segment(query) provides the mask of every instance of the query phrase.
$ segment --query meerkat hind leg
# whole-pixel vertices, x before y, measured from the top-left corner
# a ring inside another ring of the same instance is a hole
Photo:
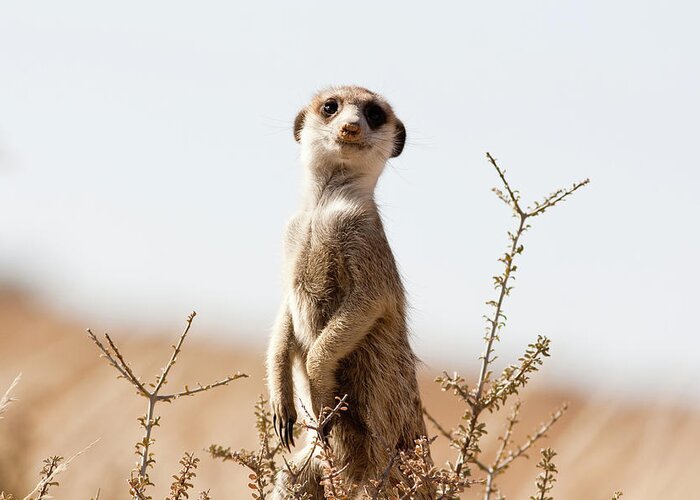
[[[272,500],[283,500],[289,498],[294,498],[292,493],[295,485],[301,485],[301,492],[310,495],[311,500],[324,500],[324,487],[320,484],[322,477],[322,465],[319,458],[315,456],[309,458],[309,453],[317,453],[311,446],[307,446],[305,450],[297,454],[293,462],[294,466],[299,467],[303,467],[295,479],[289,471],[284,468],[279,471],[276,478],[274,490],[271,497]]]

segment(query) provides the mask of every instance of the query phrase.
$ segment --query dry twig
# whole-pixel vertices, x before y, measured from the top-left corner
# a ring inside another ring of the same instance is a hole
[[[33,494],[40,493],[36,500],[41,500],[47,498],[49,486],[59,486],[55,479],[61,473],[66,471],[69,465],[78,457],[87,451],[100,440],[99,439],[94,441],[84,448],[66,460],[59,456],[51,457],[45,460],[41,473],[41,478],[33,490],[25,496],[23,500],[32,500]]]
[[[197,384],[197,388],[191,389],[186,385],[183,390],[174,393],[160,394],[161,389],[167,382],[167,378],[179,355],[196,313],[192,312],[187,318],[186,325],[173,348],[172,354],[153,383],[146,385],[136,376],[119,349],[108,334],[104,334],[108,345],[101,342],[91,330],[87,330],[88,335],[101,351],[101,355],[118,371],[120,378],[124,378],[132,384],[137,390],[138,394],[147,399],[147,407],[146,414],[137,419],[144,430],[144,436],[136,445],[136,453],[139,458],[136,468],[132,472],[128,481],[132,498],[138,500],[151,498],[145,494],[146,487],[152,486],[147,470],[156,462],[150,449],[154,442],[152,436],[153,428],[159,425],[160,417],[155,417],[155,407],[158,401],[170,402],[180,397],[194,395],[218,387],[227,385],[232,381],[248,376],[239,372],[223,379],[206,385]]]
[[[537,495],[530,497],[530,500],[553,500],[553,497],[549,496],[548,495],[553,488],[556,481],[556,475],[558,471],[552,460],[556,454],[552,449],[549,448],[541,450],[542,458],[536,466],[542,470],[537,479],[536,486],[538,491]]]
[[[530,207],[522,208],[519,192],[511,187],[505,174],[491,154],[487,153],[487,158],[496,171],[503,185],[503,189],[493,189],[497,196],[509,206],[518,222],[514,232],[508,232],[509,244],[507,251],[499,260],[503,265],[502,274],[492,277],[497,294],[496,298],[486,303],[494,310],[486,319],[485,351],[482,355],[477,382],[474,388],[470,389],[462,377],[455,373],[451,376],[446,373],[437,379],[443,389],[451,391],[466,403],[467,408],[463,417],[466,423],[459,426],[452,434],[452,443],[459,451],[455,466],[455,472],[465,478],[470,473],[466,464],[473,463],[487,474],[484,498],[489,500],[491,494],[496,492],[493,480],[498,473],[520,454],[513,453],[501,461],[517,418],[518,405],[515,413],[509,421],[507,430],[495,460],[488,466],[478,459],[480,453],[479,440],[487,432],[480,415],[486,410],[495,411],[528,382],[530,375],[538,370],[545,357],[549,356],[550,340],[540,335],[536,342],[530,344],[518,364],[506,367],[497,379],[492,378],[491,366],[495,358],[494,346],[507,319],[503,308],[505,300],[513,289],[512,281],[518,268],[515,262],[523,252],[522,237],[530,227],[529,220],[540,215],[588,183],[588,179],[574,184],[569,189],[559,189]],[[560,412],[549,425],[553,423],[561,416]],[[533,444],[528,441],[526,449]],[[542,436],[536,433],[535,440]]]
[[[21,372],[15,378],[6,391],[0,400],[0,419],[4,418],[3,415],[10,404],[15,400],[12,396],[12,392],[18,384],[21,378]]]

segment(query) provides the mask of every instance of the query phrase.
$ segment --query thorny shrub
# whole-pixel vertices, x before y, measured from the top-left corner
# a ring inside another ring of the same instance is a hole
[[[484,500],[505,499],[495,482],[515,460],[526,456],[526,452],[540,440],[567,409],[566,403],[557,409],[521,444],[514,443],[512,437],[521,406],[517,395],[550,354],[550,339],[541,335],[531,343],[520,358],[497,375],[492,372],[495,347],[505,326],[504,302],[513,290],[512,282],[518,267],[515,263],[524,250],[522,240],[532,221],[588,183],[588,179],[556,191],[527,207],[522,206],[519,192],[510,186],[503,170],[488,152],[486,157],[498,174],[503,187],[492,189],[510,209],[516,221],[516,228],[508,233],[508,249],[498,260],[503,265],[501,273],[493,277],[495,297],[485,303],[492,309],[486,317],[485,350],[481,356],[476,382],[470,386],[462,375],[445,373],[436,379],[443,391],[449,391],[465,405],[461,421],[449,431],[442,426],[424,408],[424,414],[456,452],[455,459],[438,468],[430,459],[429,448],[434,439],[424,436],[416,440],[413,450],[395,453],[384,471],[360,491],[357,485],[346,483],[341,473],[348,464],[340,464],[322,430],[333,419],[341,418],[347,407],[347,395],[338,399],[335,408],[324,408],[319,416],[309,415],[294,430],[296,436],[305,431],[312,433],[312,452],[321,457],[323,474],[321,481],[326,499],[337,500],[360,497],[370,499],[410,499],[420,491],[434,490],[438,499],[458,499],[465,489],[479,487]],[[118,377],[126,379],[147,402],[146,414],[137,420],[145,433],[134,449],[138,460],[127,481],[131,498],[137,500],[151,499],[147,489],[153,486],[148,473],[156,462],[152,449],[155,441],[153,431],[161,422],[155,411],[157,402],[169,402],[225,385],[246,375],[237,373],[210,384],[168,393],[161,392],[189,331],[195,312],[187,318],[186,326],[161,372],[152,383],[146,383],[137,377],[109,335],[105,334],[105,344],[88,329],[88,334],[106,360],[118,373]],[[275,438],[267,402],[261,394],[254,408],[259,447],[257,451],[238,450],[213,444],[207,449],[211,457],[236,463],[250,470],[248,487],[251,497],[263,500],[270,496],[276,474],[284,468],[292,479],[286,493],[287,498],[302,500],[309,498],[302,490],[304,485],[295,480],[309,463],[291,464],[284,458],[282,445]],[[511,399],[515,401],[505,423],[505,430],[499,438],[500,444],[492,459],[483,456],[479,443],[488,432],[482,417],[484,413],[497,411]],[[65,460],[58,455],[45,459],[36,488],[23,499],[28,500],[49,498],[49,489],[59,485],[55,477],[88,448]],[[185,453],[180,462],[181,470],[174,476],[167,500],[187,499],[200,461],[191,453]],[[536,479],[534,500],[550,500],[558,471],[553,461],[556,453],[549,448],[541,450],[542,458],[536,466],[542,471]],[[0,401],[0,418],[12,401],[11,392],[19,380],[18,376]],[[399,469],[402,479],[395,485],[387,481],[393,467]],[[198,500],[210,500],[209,491],[201,491]],[[8,494],[0,492],[0,500],[13,498]],[[617,491],[612,498],[619,499],[623,494]]]

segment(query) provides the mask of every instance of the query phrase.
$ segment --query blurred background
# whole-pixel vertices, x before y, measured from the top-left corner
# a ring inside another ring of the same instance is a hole
[[[424,397],[447,426],[456,425],[460,409],[430,380],[444,369],[475,378],[491,284],[514,219],[489,189],[499,182],[483,153],[492,152],[527,201],[589,176],[592,184],[536,221],[527,236],[496,364],[510,363],[540,332],[553,340],[552,356],[523,398],[529,416],[523,418],[523,434],[566,399],[573,407],[551,436],[561,474],[554,493],[561,498],[602,498],[620,488],[631,498],[690,498],[700,462],[691,445],[700,438],[700,339],[693,313],[696,303],[700,166],[697,153],[700,109],[699,8],[691,2],[557,2],[435,5],[359,2],[341,5],[304,1],[283,4],[253,3],[123,2],[111,5],[69,0],[65,2],[3,2],[0,7],[0,393],[22,371],[17,400],[0,426],[0,488],[24,495],[35,481],[43,456],[71,454],[101,435],[103,440],[64,477],[55,498],[88,498],[101,486],[105,498],[123,498],[142,404],[125,383],[116,380],[83,335],[84,327],[113,332],[145,375],[156,373],[190,309],[200,313],[178,376],[185,383],[243,370],[252,377],[168,414],[155,450],[163,459],[162,492],[184,449],[199,450],[214,441],[236,447],[254,444],[252,402],[263,389],[262,355],[280,297],[281,233],[299,198],[301,172],[291,128],[295,114],[319,87],[358,83],[386,96],[408,129],[408,143],[402,155],[389,162],[376,196],[409,294],[414,348],[423,361]],[[240,498],[245,473],[204,458],[199,482],[218,498]],[[516,499],[532,494],[535,456],[514,469],[503,492]]]

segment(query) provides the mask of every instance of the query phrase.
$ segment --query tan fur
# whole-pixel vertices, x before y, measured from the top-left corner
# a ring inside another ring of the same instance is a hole
[[[290,220],[285,239],[285,295],[268,349],[268,380],[272,410],[284,443],[291,423],[298,419],[300,401],[308,401],[315,416],[325,406],[334,407],[336,396],[348,395],[349,410],[341,415],[330,431],[330,443],[342,465],[348,465],[344,472],[345,477],[363,487],[369,478],[379,478],[396,451],[412,449],[416,438],[426,434],[416,379],[416,358],[408,342],[405,294],[374,198],[374,188],[387,159],[402,152],[405,130],[386,100],[361,87],[341,87],[319,92],[296,119],[294,135],[301,144],[306,179],[304,197],[300,211]],[[318,461],[314,458],[306,472],[307,490],[315,498],[323,498]],[[379,127],[371,127],[366,116],[370,105],[379,105],[387,121]],[[338,103],[338,112],[327,117],[322,108],[330,98]],[[287,477],[283,471],[275,494],[281,499]],[[302,377],[295,387],[291,371],[296,362]],[[395,467],[388,480],[396,481],[398,472]],[[306,458],[306,449],[297,456],[297,462]]]

